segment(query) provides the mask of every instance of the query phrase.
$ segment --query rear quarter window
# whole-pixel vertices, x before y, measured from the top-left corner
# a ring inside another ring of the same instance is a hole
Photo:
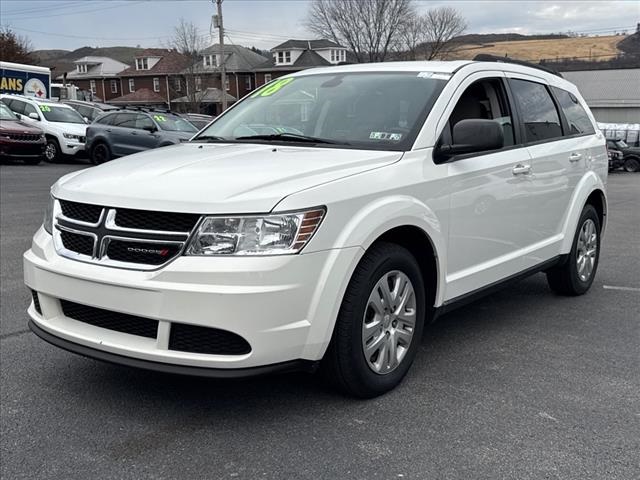
[[[585,110],[582,106],[577,98],[572,93],[556,87],[551,87],[566,118],[569,128],[568,135],[575,135],[592,134],[596,132]]]

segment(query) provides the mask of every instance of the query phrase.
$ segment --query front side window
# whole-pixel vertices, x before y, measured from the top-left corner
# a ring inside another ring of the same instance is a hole
[[[77,111],[70,107],[62,107],[60,106],[43,104],[38,106],[47,121],[52,122],[71,123],[84,124],[85,122],[82,116]]]
[[[502,80],[497,78],[488,78],[473,83],[463,92],[452,112],[442,134],[442,143],[448,144],[452,143],[453,126],[462,120],[473,119],[484,119],[493,120],[501,125],[503,131],[504,147],[513,146],[515,142],[514,127],[508,101]]]
[[[28,116],[29,114],[33,113],[37,113],[36,109],[33,105],[27,104],[25,104],[24,107],[24,114]]]
[[[333,144],[354,148],[403,151],[410,148],[427,115],[446,81],[415,72],[386,72],[382,73],[338,73],[314,74],[297,77],[283,77],[257,90],[201,132],[199,136],[234,141],[294,141],[303,137],[321,147]]]
[[[577,98],[571,93],[560,88],[552,87],[559,104],[563,111],[569,126],[569,135],[592,134],[596,132],[586,112]]]
[[[136,121],[135,128],[138,129],[150,129],[154,128],[154,124],[152,120],[147,115],[143,114],[137,114],[136,117]]]
[[[525,140],[527,143],[547,140],[562,137],[562,130],[559,116],[555,105],[545,85],[530,81],[514,79],[510,79],[510,83],[519,111],[521,118],[525,128]]]

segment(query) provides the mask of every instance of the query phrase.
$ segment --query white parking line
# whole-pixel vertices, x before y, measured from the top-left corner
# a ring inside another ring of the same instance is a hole
[[[604,285],[603,288],[605,289],[612,290],[629,291],[636,292],[640,292],[640,288],[632,287],[618,286],[614,286]]]

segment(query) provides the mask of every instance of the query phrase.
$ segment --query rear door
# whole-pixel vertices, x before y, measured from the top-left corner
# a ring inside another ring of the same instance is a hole
[[[532,267],[552,258],[559,254],[559,247],[563,237],[563,223],[569,209],[572,194],[583,175],[588,154],[580,135],[570,135],[564,116],[549,86],[540,78],[508,73],[510,87],[518,114],[521,120],[522,137],[531,157],[531,169],[527,193],[529,209],[528,241],[529,245],[523,257],[525,268]]]
[[[121,113],[117,113],[113,122],[110,128],[108,128],[108,137],[110,140],[110,145],[113,153],[117,156],[124,156],[137,152],[134,142],[135,138],[134,136],[136,124],[136,113],[130,112],[123,112]]]

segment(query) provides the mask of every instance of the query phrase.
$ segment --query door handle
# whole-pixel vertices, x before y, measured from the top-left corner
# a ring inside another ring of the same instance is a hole
[[[513,167],[512,171],[513,175],[516,175],[529,174],[531,170],[531,165],[518,164],[517,165]]]
[[[110,129],[105,130],[109,133],[110,133],[113,131]]]
[[[570,162],[575,162],[579,161],[582,157],[582,154],[580,153],[571,153],[569,157]]]

